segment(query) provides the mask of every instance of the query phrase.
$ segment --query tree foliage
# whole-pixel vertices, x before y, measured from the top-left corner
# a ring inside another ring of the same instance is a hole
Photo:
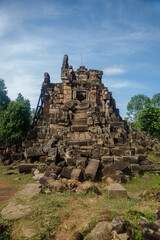
[[[20,137],[26,133],[29,129],[30,123],[30,104],[29,100],[25,99],[24,98],[21,94],[18,94],[18,96],[15,101],[10,101],[6,109],[0,112],[0,140],[3,141],[11,141]]]
[[[155,106],[150,105],[150,106],[147,107],[143,109],[142,110],[137,116],[137,125],[140,130],[145,131],[151,135],[151,136],[156,137],[160,139],[160,108]]]
[[[155,106],[160,107],[160,93],[155,94],[152,98],[151,103]]]
[[[133,96],[129,102],[127,106],[127,110],[128,110],[127,114],[129,118],[130,121],[132,122],[136,120],[137,118],[137,114],[149,104],[151,103],[151,102],[150,98],[142,94],[138,94],[138,95]]]
[[[8,98],[6,87],[3,79],[0,79],[0,111],[6,109],[8,104],[10,101],[9,96]]]
[[[129,116],[127,121],[128,121],[130,125],[134,128],[141,129],[139,130],[145,131],[152,136],[160,139],[160,93],[156,93],[152,98],[152,99],[144,95],[140,94],[133,96],[127,106],[127,111],[128,109],[127,115]]]

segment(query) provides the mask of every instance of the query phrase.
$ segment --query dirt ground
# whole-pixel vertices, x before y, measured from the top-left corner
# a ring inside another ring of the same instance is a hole
[[[7,203],[12,196],[16,193],[16,189],[12,187],[10,187],[6,180],[1,177],[0,178],[0,207]]]

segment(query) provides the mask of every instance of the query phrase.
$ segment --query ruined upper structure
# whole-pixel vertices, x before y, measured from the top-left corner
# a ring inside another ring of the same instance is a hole
[[[78,176],[77,179],[82,178],[86,179],[90,178],[94,180],[99,172],[99,176],[105,175],[112,165],[116,168],[120,161],[128,162],[133,165],[141,165],[146,159],[147,148],[150,148],[148,137],[142,133],[138,132],[134,132],[128,127],[126,122],[120,116],[111,92],[103,85],[102,80],[103,72],[98,70],[87,70],[84,66],[80,66],[75,72],[68,62],[68,56],[64,55],[61,71],[61,77],[62,83],[51,83],[49,74],[45,73],[40,96],[34,120],[34,127],[30,132],[24,144],[26,158],[32,162],[36,160],[49,163],[54,162],[58,169],[54,173],[63,177]]]

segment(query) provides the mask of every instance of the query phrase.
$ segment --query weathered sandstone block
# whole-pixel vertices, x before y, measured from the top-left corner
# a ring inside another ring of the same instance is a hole
[[[93,181],[95,180],[98,170],[100,162],[99,160],[91,159],[85,170],[84,176],[85,180],[90,179]]]
[[[107,192],[109,197],[127,197],[127,192],[126,190],[121,184],[117,183],[111,183],[110,185],[106,187]]]

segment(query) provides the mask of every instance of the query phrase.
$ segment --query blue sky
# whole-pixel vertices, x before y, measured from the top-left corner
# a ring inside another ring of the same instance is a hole
[[[69,63],[76,70],[81,64],[86,66],[89,69],[98,69],[104,71],[103,82],[113,94],[120,112],[123,117],[126,115],[126,106],[131,97],[140,93],[151,97],[156,93],[160,92],[160,4],[160,0],[53,0],[0,0],[0,78],[4,78],[10,98],[14,100],[19,92],[31,101],[32,107],[36,107],[43,79],[44,72],[49,72],[52,82],[60,82],[60,71],[64,53],[69,55]]]

